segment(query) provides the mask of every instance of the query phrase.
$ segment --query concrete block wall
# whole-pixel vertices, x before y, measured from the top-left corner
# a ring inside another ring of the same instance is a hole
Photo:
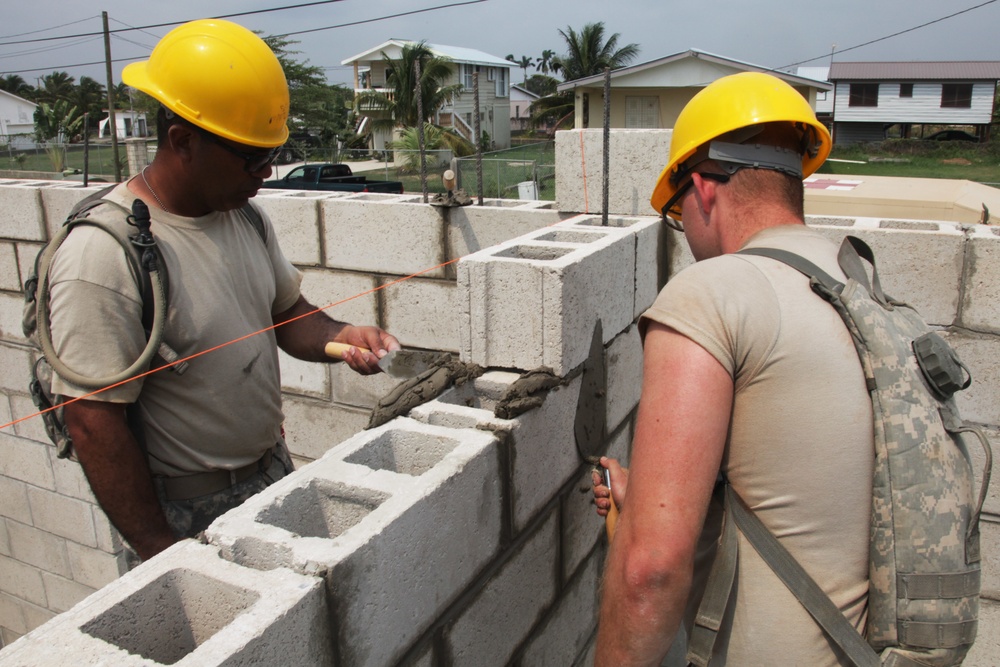
[[[467,253],[567,218],[545,202],[519,202],[512,208],[489,199],[485,205],[446,211],[422,205],[419,197],[266,191],[254,200],[272,217],[279,240],[288,257],[304,272],[303,290],[308,299],[337,319],[358,323],[375,323],[395,333],[406,346],[457,353],[459,349],[455,259]],[[7,645],[126,572],[121,542],[94,500],[78,464],[57,458],[37,416],[0,431],[0,541],[0,645]],[[53,235],[76,202],[108,186],[55,181],[0,179],[0,423],[4,424],[36,413],[26,388],[33,353],[21,331],[22,290],[40,246]],[[300,465],[321,457],[329,448],[362,430],[376,401],[396,384],[387,377],[362,378],[338,365],[305,364],[281,354],[287,434],[293,457]],[[420,249],[419,261],[399,261],[404,244],[389,253],[393,239]],[[399,282],[404,276],[451,261],[417,278]]]
[[[288,420],[300,420],[313,448],[299,460],[317,459],[215,523],[209,531],[210,550],[198,559],[198,589],[224,589],[230,567],[240,574],[231,581],[250,582],[269,572],[290,572],[319,587],[326,608],[298,624],[326,623],[330,664],[479,665],[585,664],[592,659],[599,575],[605,551],[602,526],[589,501],[589,472],[574,450],[573,424],[582,384],[575,373],[586,358],[594,320],[602,318],[608,391],[604,448],[626,461],[643,365],[635,316],[651,302],[662,277],[691,261],[685,248],[653,218],[624,218],[604,228],[597,217],[583,215],[476,252],[429,282],[453,280],[457,348],[463,359],[491,367],[486,374],[373,431],[335,429],[342,408],[359,424],[368,411],[361,398],[341,407],[336,399],[359,391],[352,379],[284,363]],[[965,417],[1000,433],[1000,380],[995,372],[1000,316],[989,306],[997,269],[989,260],[1000,237],[990,228],[826,218],[808,221],[833,238],[855,232],[871,242],[886,268],[885,289],[929,312],[958,348],[978,382],[959,403]],[[59,643],[65,617],[74,628],[94,628],[111,618],[97,602],[108,596],[140,601],[156,594],[163,577],[151,574],[126,594],[114,592],[148,570],[194,569],[177,561],[177,546],[50,621],[0,654],[0,664],[18,664],[24,646]],[[998,636],[1000,513],[995,488],[984,513],[984,588],[981,639],[966,664],[991,665],[1000,658],[989,638]],[[537,408],[511,419],[497,419],[494,409],[523,372],[547,364],[566,380]],[[269,634],[244,613],[204,622],[212,639],[182,646],[192,664],[243,664],[250,656],[235,640],[210,658],[191,657],[229,631],[249,641]],[[18,518],[45,521],[50,512],[31,513],[32,489],[23,488],[26,498],[4,506],[0,544],[5,561],[45,576],[40,567],[11,557]],[[27,487],[74,483],[40,462],[35,451],[17,449],[18,461],[2,461],[2,483],[30,476]],[[5,576],[2,612],[14,605],[26,627],[23,595],[49,603],[49,590],[24,576]],[[323,232],[313,271],[366,277],[366,272],[328,266],[329,235]],[[317,230],[324,229],[338,202],[297,197],[317,211]],[[358,204],[384,207],[389,216],[417,215],[411,202],[364,201]],[[47,654],[47,664],[90,664],[82,650]],[[19,433],[1,434],[4,445],[46,447]],[[357,307],[387,318],[385,294],[377,293],[372,302]],[[97,637],[97,652],[122,649],[114,632]],[[503,334],[523,341],[518,348],[481,342]],[[553,292],[590,317],[574,320]],[[288,664],[288,660],[264,651],[260,664]],[[239,590],[222,608],[229,611],[241,606]],[[955,285],[956,293],[923,287],[929,283]],[[17,389],[5,390],[14,417]],[[174,660],[176,653],[157,653],[149,661]],[[555,344],[548,331],[560,331],[568,341]],[[39,549],[26,547],[21,556],[40,558]],[[17,342],[2,339],[0,349],[19,349]],[[254,645],[259,652],[275,644],[270,640]],[[478,238],[471,225],[462,238]],[[890,263],[903,275],[887,276]],[[373,274],[375,283],[396,278]],[[523,311],[542,311],[535,320]]]

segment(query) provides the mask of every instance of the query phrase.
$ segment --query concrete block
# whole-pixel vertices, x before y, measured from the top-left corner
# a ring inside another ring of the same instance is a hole
[[[983,516],[980,523],[982,563],[982,576],[981,589],[982,595],[1000,602],[1000,519],[997,515]]]
[[[1000,228],[993,226],[977,225],[972,227],[969,233],[968,250],[968,260],[963,281],[964,290],[962,304],[961,323],[963,327],[981,332],[1000,333],[1000,315],[997,304],[1000,304]]]
[[[985,451],[974,434],[968,433],[962,437],[972,461],[972,469],[976,476],[976,487],[977,497],[984,473],[986,460]],[[1000,521],[1000,484],[991,483],[988,492],[983,508],[984,513],[995,515]],[[995,450],[1000,445],[1000,431],[996,428],[987,428],[983,431]],[[992,480],[1000,479],[1000,459],[994,456],[992,468]]]
[[[591,333],[596,319],[602,319],[605,343],[627,327],[633,318],[635,283],[634,276],[635,244],[633,236],[619,229],[609,228],[572,230],[555,228],[538,231],[465,258],[459,264],[459,290],[468,293],[468,303],[462,303],[462,358],[485,366],[530,369],[545,365],[561,376],[583,362],[589,353]]]
[[[5,477],[0,477],[0,516],[28,525],[32,524],[30,508],[28,500],[28,485],[21,481]]]
[[[4,557],[0,556],[0,591],[17,598],[42,606],[46,605],[46,598],[41,573],[37,568],[23,563],[13,558]]]
[[[0,179],[0,197],[4,203],[0,210],[0,237],[13,240],[40,241],[46,240],[42,203],[38,188],[29,186],[20,181],[10,181]]]
[[[525,667],[547,667],[551,665],[566,664],[579,653],[596,628],[600,580],[600,558],[595,555],[589,559],[581,571],[568,584],[541,627],[535,631],[522,656],[519,664]]]
[[[0,433],[0,447],[4,452],[4,456],[0,457],[0,476],[13,478],[33,485],[52,490],[54,486],[54,478],[46,445],[28,440]]]
[[[369,419],[369,411],[333,404],[328,402],[285,395],[283,399],[284,424],[286,440],[290,450],[298,456],[313,459],[319,459],[330,449],[366,427]]]
[[[49,608],[58,613],[69,609],[96,591],[96,589],[48,572],[42,572],[42,579]]]
[[[322,308],[324,313],[335,320],[360,325],[379,325],[376,290],[379,285],[375,277],[339,271],[305,270],[301,290],[307,300],[318,308]]]
[[[453,281],[411,279],[384,288],[385,312],[385,328],[399,339],[402,346],[457,352],[460,346],[459,333],[461,293]]]
[[[328,639],[327,613],[320,580],[280,569],[253,573],[218,558],[215,549],[185,540],[21,639],[0,656],[1,665],[124,665],[233,666],[246,664],[324,666],[333,664]]]
[[[21,291],[22,287],[19,268],[17,260],[16,247],[14,243],[5,242],[0,244],[0,289],[12,291]]]
[[[0,518],[0,555],[9,557],[11,554],[9,533],[7,529],[6,522]]]
[[[25,622],[23,611],[24,601],[6,594],[0,592],[0,627],[7,628],[20,635],[24,634],[28,631]]]
[[[0,627],[0,646],[7,646],[11,644],[15,641],[22,635],[4,627]]]
[[[321,202],[325,225],[326,266],[332,268],[404,276],[429,270],[422,276],[436,278],[445,277],[445,268],[438,265],[446,261],[444,225],[437,211],[432,206],[387,203],[383,201],[371,201],[371,194],[366,199],[357,197]]]
[[[68,182],[62,183],[48,183],[38,190],[42,204],[46,229],[46,239],[51,238],[62,225],[73,207],[80,201],[89,196],[106,188],[109,184],[101,184],[89,186],[85,188],[79,183]]]
[[[319,266],[321,262],[321,252],[319,214],[319,207],[316,199],[305,199],[282,196],[276,196],[265,189],[253,200],[270,218],[282,251],[291,262],[297,265]]]
[[[95,589],[100,588],[115,580],[127,571],[127,569],[123,556],[106,552],[67,541],[66,546],[71,572],[71,578],[75,581]]]
[[[6,426],[13,421],[10,401],[8,396],[0,392],[0,428],[0,433],[12,435],[16,434],[13,425]]]
[[[0,344],[0,391],[9,392],[22,392],[26,389],[30,372],[32,360],[30,347],[7,344]]]
[[[112,554],[119,555],[123,548],[123,539],[116,529],[112,526],[106,515],[100,507],[96,504],[91,506],[97,541],[97,549]]]
[[[391,377],[383,373],[369,376],[363,376],[358,374],[345,364],[339,363],[330,366],[330,371],[332,391],[332,400],[337,403],[358,408],[368,411],[375,407],[380,399],[388,394],[403,380]]]
[[[55,492],[63,496],[83,501],[88,505],[93,506],[97,503],[87,479],[79,462],[58,457],[58,452],[54,446],[49,446],[48,450],[55,481]]]
[[[657,177],[667,162],[672,129],[613,129],[609,138],[609,213],[623,215],[656,215],[649,202]],[[559,210],[566,211],[600,213],[602,205],[604,130],[596,128],[561,131],[556,133],[556,188]]]
[[[73,498],[66,497],[52,491],[31,487],[28,491],[28,496],[31,507],[32,523],[36,528],[86,546],[96,547],[97,543],[94,523],[90,504]]]
[[[956,401],[962,417],[969,421],[986,424],[1000,424],[1000,385],[997,381],[1000,376],[1000,336],[970,334],[959,332],[946,334],[946,338],[969,369],[974,382],[968,389],[957,394]]]
[[[491,664],[508,664],[515,650],[525,639],[556,597],[557,513],[552,513],[524,543],[518,545],[503,565],[484,586],[451,626],[444,630],[444,640],[454,665],[481,665],[484,656],[488,656]]]
[[[321,576],[326,580],[340,662],[349,666],[394,664],[498,552],[501,529],[500,475],[494,437],[486,432],[440,428],[400,417],[379,428],[360,433],[301,470],[280,481],[213,523],[206,533],[210,542],[219,546],[224,557],[254,568],[288,567],[296,571]]]
[[[8,520],[7,525],[10,540],[12,557],[24,563],[29,564],[42,570],[69,577],[71,572],[66,540],[65,539],[31,526]]]
[[[576,472],[581,462],[572,437],[581,382],[578,377],[565,387],[559,387],[549,392],[541,406],[509,420],[494,417],[494,410],[509,387],[519,376],[509,372],[490,372],[471,383],[452,388],[434,400],[411,410],[411,417],[423,422],[456,428],[471,427],[496,433],[501,444],[508,448],[512,529],[515,534],[524,529],[537,513]],[[566,433],[568,438],[558,446],[553,446],[552,433]]]
[[[27,376],[23,380],[23,392],[8,392],[10,406],[12,410],[11,421],[18,421],[12,428],[14,433],[19,437],[47,445],[52,445],[45,431],[44,422],[30,396],[26,393],[29,380]]]
[[[664,257],[667,228],[658,217],[624,217],[612,215],[608,217],[607,227],[623,229],[635,236],[635,283],[633,320],[643,313],[653,302],[666,278],[666,267]],[[588,215],[579,215],[558,224],[560,228],[568,227],[599,228],[604,228],[602,216]]]
[[[56,614],[51,610],[44,608],[25,602],[23,605],[23,611],[26,627],[29,632],[52,619]]]
[[[876,259],[881,283],[886,293],[915,307],[929,324],[948,326],[957,322],[961,281],[963,277],[965,238],[961,227],[953,223],[935,222],[879,220],[875,230],[863,219],[856,219],[852,227],[829,224],[813,224],[815,228],[839,245],[845,235],[857,236],[871,247]]]
[[[330,366],[326,364],[300,360],[293,357],[279,349],[279,363],[282,391],[321,399],[330,400]]]
[[[627,418],[632,414],[638,404],[641,392],[643,373],[643,354],[641,341],[637,327],[633,325],[617,337],[606,347],[607,396],[607,431],[612,432]]]
[[[582,465],[570,490],[561,500],[561,573],[562,581],[567,581],[594,551],[594,546],[604,539],[605,532],[604,521],[597,515],[592,493],[592,466]]]
[[[22,316],[24,304],[24,298],[19,294],[0,293],[0,339],[5,341],[24,345],[28,344],[28,340],[24,337],[22,329]]]
[[[990,600],[982,600],[980,606],[979,624],[978,628],[977,639],[962,664],[965,667],[994,667],[1000,663],[1000,601]]]
[[[447,234],[450,259],[465,256],[559,222],[565,216],[555,209],[532,209],[526,210],[474,205],[449,209],[439,209],[447,224]]]
[[[38,253],[44,246],[40,243],[36,243],[20,242],[16,244],[17,258],[17,262],[20,279],[20,283],[22,286],[29,276],[33,273],[34,263]]]

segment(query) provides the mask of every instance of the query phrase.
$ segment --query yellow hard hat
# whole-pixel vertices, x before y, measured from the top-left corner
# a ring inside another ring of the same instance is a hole
[[[172,30],[159,41],[147,61],[129,64],[123,70],[122,79],[125,83],[152,96],[183,119],[218,136],[243,144],[259,147],[276,147],[285,143],[289,132],[286,124],[289,108],[288,86],[280,62],[264,41],[246,28],[224,20],[207,19],[191,21]]]
[[[807,100],[786,82],[772,75],[754,72],[745,72],[724,77],[715,81],[696,94],[680,113],[674,127],[670,146],[669,161],[657,180],[650,202],[657,213],[663,213],[666,205],[677,192],[685,161],[714,139],[733,131],[766,123],[787,122],[798,128],[803,137],[802,156],[802,177],[810,176],[826,160],[831,148],[831,138],[827,129],[817,119]]]

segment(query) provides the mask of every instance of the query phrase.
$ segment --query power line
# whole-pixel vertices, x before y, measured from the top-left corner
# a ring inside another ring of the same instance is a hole
[[[854,50],[917,30],[946,20],[997,2],[997,0],[988,0],[980,4],[916,26],[882,37],[834,52],[839,54]],[[814,61],[828,58],[832,58],[832,53],[828,52],[819,56],[789,64],[776,69],[786,69]]]
[[[276,37],[286,37],[376,22],[411,15],[485,2],[489,0],[467,0],[462,2],[458,2],[352,22],[274,35]],[[226,19],[255,14],[259,14],[341,2],[345,0],[318,0],[314,2],[222,15],[211,18]],[[25,73],[62,70],[104,64],[104,60],[95,62],[80,63],[19,70],[13,73]],[[83,37],[103,36],[103,30],[101,32],[26,40],[0,43],[0,47],[9,45]],[[143,31],[147,29],[179,25],[189,21],[177,21],[111,30],[109,34],[114,36],[118,33],[134,31]],[[145,55],[129,58],[113,59],[112,63],[130,62],[143,59]]]

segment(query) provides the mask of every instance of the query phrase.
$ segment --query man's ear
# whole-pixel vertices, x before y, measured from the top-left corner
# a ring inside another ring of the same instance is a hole
[[[168,141],[172,150],[179,156],[191,160],[194,144],[201,138],[196,136],[196,131],[189,126],[183,123],[175,123],[169,127],[167,135]]]
[[[699,173],[695,171],[692,175],[693,187],[698,205],[702,214],[707,218],[715,207],[717,200],[717,186],[720,184],[714,180],[705,178]]]

